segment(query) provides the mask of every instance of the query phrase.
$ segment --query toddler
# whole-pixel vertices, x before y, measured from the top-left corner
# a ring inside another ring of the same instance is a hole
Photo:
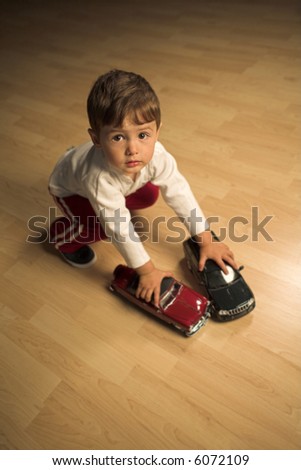
[[[195,237],[201,249],[199,268],[202,270],[208,257],[216,261],[226,274],[226,262],[237,268],[232,251],[223,243],[213,241],[211,233],[207,226],[205,217],[186,180],[178,170],[175,159],[166,150],[158,140],[161,123],[161,116],[159,100],[149,83],[138,74],[117,70],[112,70],[98,78],[91,89],[87,102],[87,110],[90,124],[89,133],[91,141],[67,151],[58,162],[51,175],[48,190],[65,216],[55,220],[50,227],[50,240],[69,264],[78,267],[87,267],[96,261],[96,256],[89,244],[109,237],[124,259],[127,265],[135,269],[140,277],[136,296],[158,305],[162,278],[172,275],[155,266],[135,231],[131,219],[131,211],[142,209],[150,206],[156,202],[160,191],[165,201],[185,224],[191,235]]]

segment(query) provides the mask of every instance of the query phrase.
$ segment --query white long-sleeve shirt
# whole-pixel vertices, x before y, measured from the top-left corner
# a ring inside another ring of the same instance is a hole
[[[128,266],[135,268],[139,267],[146,263],[150,258],[133,227],[130,213],[125,204],[125,197],[135,192],[149,181],[160,187],[161,193],[165,201],[183,221],[192,236],[202,232],[206,229],[206,222],[205,217],[186,180],[177,169],[177,165],[173,156],[167,152],[161,143],[156,143],[153,156],[149,163],[143,168],[134,181],[108,162],[102,150],[94,146],[92,142],[88,142],[65,153],[58,162],[50,176],[49,185],[50,193],[58,197],[65,197],[77,194],[89,200],[105,231],[106,235],[110,238],[125,260]]]

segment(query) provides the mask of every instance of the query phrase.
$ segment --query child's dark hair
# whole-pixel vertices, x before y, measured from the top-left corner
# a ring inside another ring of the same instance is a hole
[[[99,77],[94,84],[89,94],[87,102],[87,109],[90,125],[93,131],[98,133],[102,126],[109,125],[120,127],[127,115],[136,124],[142,124],[146,122],[156,121],[157,129],[160,127],[161,121],[160,103],[157,96],[147,80],[137,74],[120,70],[111,70],[111,71]]]

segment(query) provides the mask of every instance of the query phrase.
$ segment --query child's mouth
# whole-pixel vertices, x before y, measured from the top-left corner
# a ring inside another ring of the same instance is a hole
[[[139,165],[140,163],[140,161],[130,161],[126,163],[126,166],[130,167],[134,167]]]

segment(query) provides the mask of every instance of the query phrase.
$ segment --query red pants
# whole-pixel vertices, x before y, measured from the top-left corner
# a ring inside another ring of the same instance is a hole
[[[58,206],[66,216],[57,219],[51,224],[50,231],[50,242],[55,243],[58,250],[64,253],[71,253],[80,248],[80,246],[93,243],[107,238],[97,216],[88,199],[78,195],[72,195],[72,196],[61,198],[53,196],[55,201]],[[126,197],[126,207],[130,210],[137,210],[149,207],[155,203],[159,195],[159,188],[149,182],[134,193]]]

